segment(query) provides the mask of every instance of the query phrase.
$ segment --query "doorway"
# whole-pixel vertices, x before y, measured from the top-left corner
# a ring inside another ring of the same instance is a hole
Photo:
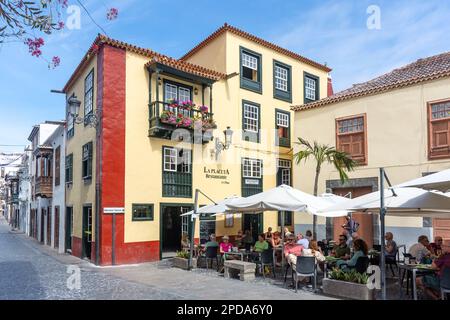
[[[51,246],[51,232],[52,216],[52,212],[51,207],[48,207],[47,210],[47,225],[46,232],[47,230],[46,239],[46,244],[50,246]]]
[[[243,214],[242,227],[243,225],[242,231],[243,229],[244,235],[246,230],[250,230],[253,240],[253,242],[256,242],[258,238],[258,235],[262,233],[263,231],[263,213],[261,212],[262,213]]]
[[[91,258],[91,252],[92,244],[91,246],[92,238],[92,207],[91,205],[87,205],[83,207],[83,218],[82,239],[82,258],[86,258],[90,260]]]
[[[59,248],[59,213],[59,206],[55,206],[54,211],[54,248]]]
[[[190,229],[189,224],[183,223],[181,215],[183,213],[185,213],[193,209],[193,205],[181,205],[165,204],[161,204],[160,214],[161,214],[160,220],[161,222],[161,238],[160,236],[161,244],[160,243],[161,251],[161,259],[167,258],[174,257],[177,251],[181,250],[181,239],[182,231],[183,227],[188,230],[189,234]],[[190,222],[190,219],[187,220]]]
[[[40,228],[40,242],[43,243],[44,243],[44,229],[45,217],[46,213],[44,208],[42,208],[41,211]]]
[[[369,248],[372,248],[373,244],[373,215],[365,213],[358,212],[354,212],[352,215],[353,219],[360,224],[359,228],[357,232],[361,238],[366,242]],[[339,188],[333,188],[333,193],[340,196],[346,196],[350,198],[355,198],[372,192],[372,186],[367,186],[363,187]],[[338,239],[340,234],[342,234],[343,230],[342,225],[346,223],[345,217],[338,217],[333,219],[333,239]]]
[[[65,244],[66,252],[70,252],[71,254],[72,246],[72,221],[73,211],[73,207],[66,207],[65,227]]]

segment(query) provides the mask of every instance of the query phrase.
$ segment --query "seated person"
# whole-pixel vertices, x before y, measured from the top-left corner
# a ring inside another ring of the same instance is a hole
[[[285,227],[284,230],[284,235],[285,239],[289,237],[292,233],[290,231],[288,227]]]
[[[429,241],[427,236],[426,235],[422,235],[418,237],[418,243],[415,244],[411,246],[409,250],[409,254],[416,259],[417,262],[420,263],[425,260],[432,257],[432,253],[426,248],[429,244]]]
[[[309,247],[309,243],[308,239],[304,238],[303,234],[301,233],[300,232],[297,236],[297,244],[301,245],[306,249],[310,248]]]
[[[450,268],[450,253],[448,248],[445,253],[438,258],[433,261],[431,267],[438,272],[434,274],[428,274],[416,279],[417,286],[423,288],[427,294],[431,297],[436,300],[440,300],[440,280],[443,274],[444,269]]]
[[[296,239],[294,235],[290,234],[287,238],[287,240],[284,248],[284,252],[286,260],[291,266],[291,267],[294,271],[296,268],[297,257],[302,255],[303,248],[304,247],[296,243]]]
[[[278,248],[282,247],[282,240],[280,236],[280,232],[276,231],[277,232],[274,232],[269,244],[273,248]],[[280,262],[282,257],[282,253],[281,250],[275,250],[275,257],[276,261],[274,262]]]
[[[265,250],[267,250],[269,249],[269,245],[267,241],[264,238],[264,234],[260,234],[258,237],[258,241],[255,243],[254,248],[254,252],[258,252],[259,253]]]
[[[320,247],[318,245],[317,241],[313,240],[310,242],[309,243],[309,248],[304,248],[302,252],[302,256],[312,256],[316,257],[316,262],[320,263],[325,261],[325,258]]]
[[[368,252],[368,248],[366,242],[361,239],[356,239],[353,244],[354,252],[353,256],[348,260],[338,260],[336,263],[337,267],[345,271],[347,271],[350,269],[347,267],[355,267],[357,261],[359,257],[367,257]]]
[[[343,234],[339,236],[339,243],[333,247],[331,254],[331,256],[345,260],[349,259],[350,257],[350,249],[347,245],[347,236]]]
[[[393,234],[390,232],[386,232],[385,237],[386,242],[385,245],[385,255],[386,261],[393,262],[397,261],[396,260],[397,253],[398,249],[396,242],[393,239]]]
[[[233,245],[229,242],[229,238],[227,234],[222,237],[222,241],[219,246],[220,253],[223,257],[224,255],[224,253],[231,252],[233,247]],[[226,258],[227,260],[237,259],[238,257],[234,255],[227,255]]]
[[[311,230],[307,230],[305,234],[305,238],[309,240],[307,241],[311,241],[313,238],[313,236]]]
[[[438,257],[443,253],[442,249],[443,239],[441,236],[436,236],[435,238],[435,242],[431,243],[430,242],[429,248],[430,252],[434,255]]]
[[[247,250],[247,248],[249,249],[252,244],[253,246],[254,240],[250,231],[251,230],[246,230],[245,233],[244,237],[242,238],[242,242],[244,246]]]
[[[181,247],[183,251],[189,251],[190,249],[190,242],[188,236],[186,232],[183,232],[181,239]]]
[[[269,227],[267,232],[264,234],[265,240],[269,241],[272,237],[273,236],[272,229],[273,228]]]
[[[239,230],[236,237],[235,238],[235,246],[239,248],[243,248],[243,239],[242,230]]]
[[[204,249],[205,253],[207,249],[207,248],[211,247],[215,247],[218,248],[219,246],[219,245],[216,240],[216,236],[215,234],[211,234],[210,237],[210,241],[206,242]]]

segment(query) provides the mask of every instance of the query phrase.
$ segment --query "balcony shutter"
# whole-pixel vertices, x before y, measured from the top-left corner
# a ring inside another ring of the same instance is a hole
[[[442,121],[433,121],[431,124],[431,157],[444,157],[450,155],[449,148],[449,124],[450,120],[446,119]]]

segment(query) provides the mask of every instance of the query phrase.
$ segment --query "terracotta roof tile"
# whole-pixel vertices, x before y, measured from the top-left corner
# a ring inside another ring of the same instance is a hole
[[[208,44],[222,34],[227,31],[257,43],[268,48],[302,62],[310,65],[314,67],[322,70],[326,72],[330,72],[333,70],[328,67],[298,54],[294,52],[281,47],[237,28],[229,25],[226,23],[214,32],[179,59],[182,60],[186,60]]]
[[[148,57],[152,59],[148,64],[156,60],[160,63],[170,66],[177,69],[216,81],[227,76],[225,74],[190,63],[172,58],[168,56],[158,53],[152,50],[143,48],[110,38],[104,35],[99,34],[85,55],[64,87],[63,91],[66,92],[90,60],[98,51],[101,46],[106,44],[111,46],[129,51]]]
[[[299,111],[314,108],[355,98],[385,92],[391,90],[413,85],[426,81],[429,81],[445,77],[450,77],[450,52],[446,52],[441,54],[421,59],[373,79],[363,83],[353,85],[352,87],[320,100],[306,104],[291,107],[292,110]]]

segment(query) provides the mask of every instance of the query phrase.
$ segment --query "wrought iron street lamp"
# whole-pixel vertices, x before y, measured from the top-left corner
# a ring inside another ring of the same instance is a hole
[[[91,113],[87,115],[83,118],[84,117],[79,117],[79,112],[81,104],[81,101],[78,100],[76,96],[71,96],[67,101],[68,107],[68,111],[69,115],[73,118],[74,123],[79,124],[84,123],[90,126],[91,127],[95,127],[99,124],[100,118],[100,114],[101,112],[99,108],[97,108],[95,114]]]
[[[225,142],[221,142],[219,138],[216,138],[215,141],[215,146],[216,160],[217,160],[219,155],[223,150],[227,150],[231,146],[232,140],[233,130],[231,130],[229,126],[228,126],[226,130],[223,131],[223,132],[225,136]]]

